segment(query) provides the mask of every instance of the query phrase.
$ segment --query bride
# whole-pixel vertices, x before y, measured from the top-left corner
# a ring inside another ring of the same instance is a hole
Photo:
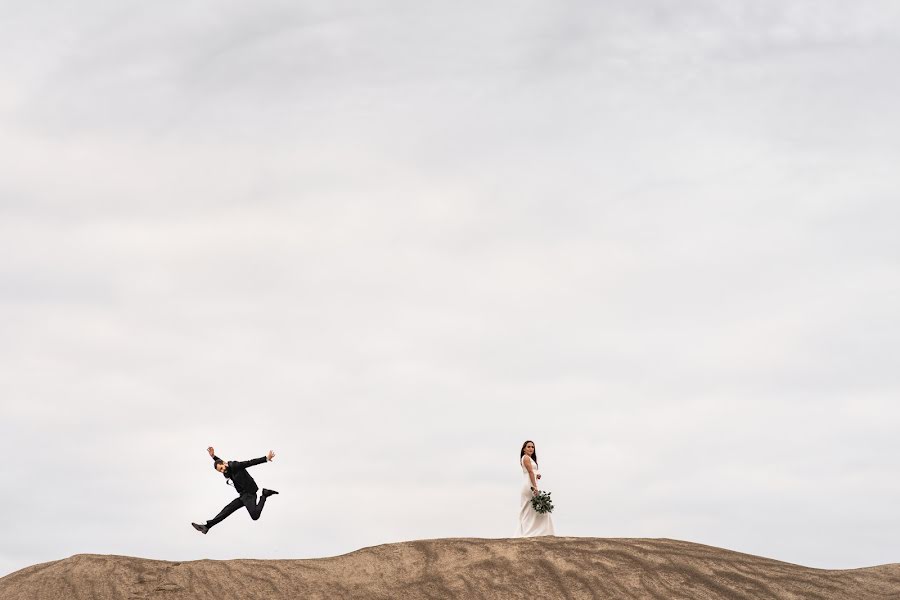
[[[538,467],[538,460],[534,443],[529,440],[524,443],[520,452],[520,464],[524,478],[521,494],[519,521],[517,537],[527,537],[555,535],[554,528],[550,513],[539,514],[531,505],[531,498],[539,492],[537,481],[542,478]]]

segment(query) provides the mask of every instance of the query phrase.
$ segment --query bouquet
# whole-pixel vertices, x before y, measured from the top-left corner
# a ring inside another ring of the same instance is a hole
[[[540,514],[548,513],[552,513],[554,507],[551,498],[551,492],[542,491],[537,494],[532,496],[531,503],[534,510]]]

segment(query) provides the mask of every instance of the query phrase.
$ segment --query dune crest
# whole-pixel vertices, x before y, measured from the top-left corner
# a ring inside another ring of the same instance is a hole
[[[577,599],[726,599],[867,600],[900,599],[900,564],[852,570],[818,570],[688,542],[664,539],[546,538],[520,539],[438,539],[382,545],[331,558],[295,560],[245,560],[172,562],[108,555],[80,555],[23,569],[0,579],[0,600],[165,600],[392,599],[471,599],[508,600],[520,598]]]

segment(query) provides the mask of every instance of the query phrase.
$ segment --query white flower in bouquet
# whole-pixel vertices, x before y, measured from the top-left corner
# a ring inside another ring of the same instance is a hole
[[[531,503],[534,510],[540,514],[548,513],[552,513],[554,507],[551,498],[551,492],[542,491],[532,496]]]

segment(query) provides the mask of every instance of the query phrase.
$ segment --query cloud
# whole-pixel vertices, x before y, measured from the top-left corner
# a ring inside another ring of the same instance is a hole
[[[74,11],[39,3],[4,8],[0,56],[25,56],[14,64],[0,57],[0,161],[0,309],[0,437],[11,480],[28,492],[4,504],[0,573],[78,552],[108,552],[170,559],[322,556],[387,541],[440,536],[508,536],[514,531],[519,474],[511,458],[526,437],[537,441],[564,535],[680,537],[825,568],[893,562],[895,442],[897,381],[890,360],[900,341],[897,318],[896,85],[890,76],[898,11],[889,3],[694,3],[540,5],[452,7],[412,2],[362,9],[351,4],[194,2],[175,15],[165,7],[96,2]],[[274,447],[280,459],[258,471],[259,482],[282,491],[258,523],[234,515],[210,542],[185,525],[213,514],[231,498],[203,451],[212,442],[227,458],[250,458]]]

